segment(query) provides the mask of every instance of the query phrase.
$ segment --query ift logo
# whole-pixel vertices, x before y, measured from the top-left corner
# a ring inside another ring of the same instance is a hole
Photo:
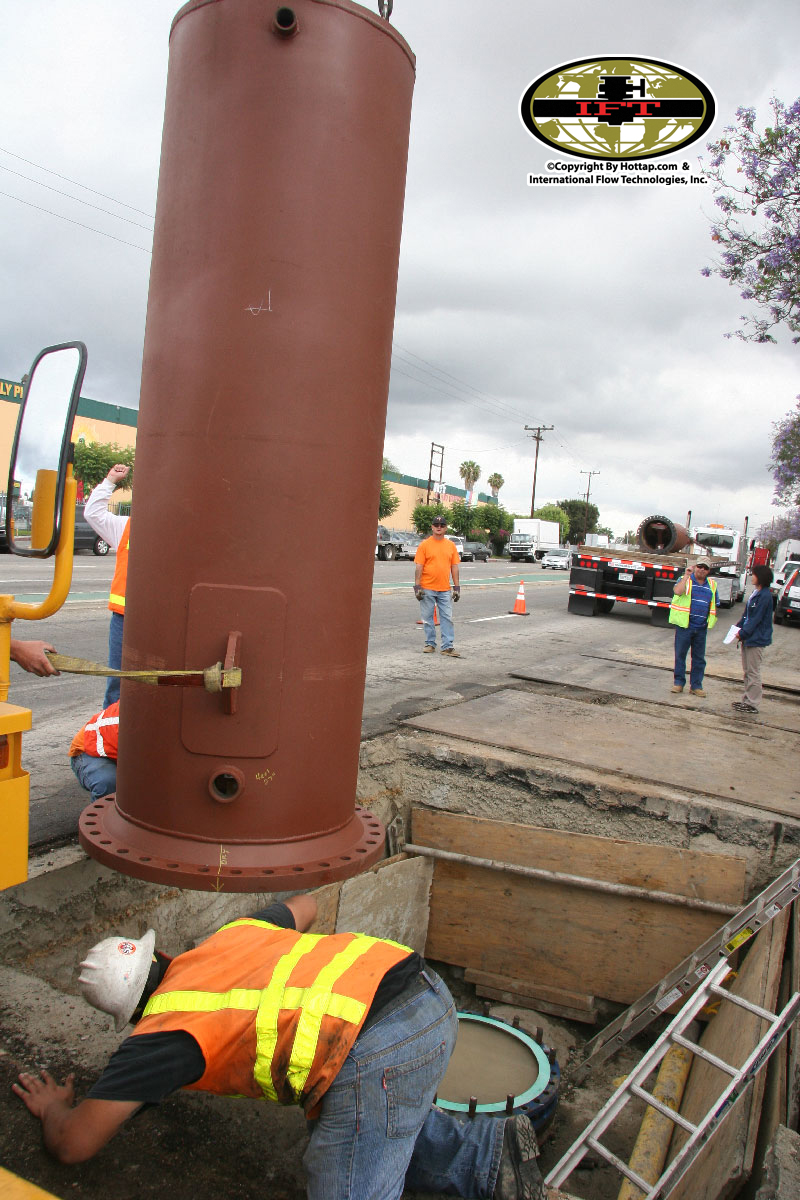
[[[608,159],[647,158],[677,152],[702,136],[712,124],[716,109],[712,92],[701,80],[681,68],[662,61],[640,58],[610,57],[569,62],[537,78],[523,93],[520,110],[522,121],[531,134],[550,147],[570,155]]]

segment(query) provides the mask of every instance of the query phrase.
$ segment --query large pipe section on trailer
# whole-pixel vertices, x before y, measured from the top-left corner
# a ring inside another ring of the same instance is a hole
[[[664,515],[653,515],[645,518],[640,524],[637,531],[637,539],[640,548],[646,552],[663,554],[679,552],[691,543],[691,536],[685,527],[674,522]]]
[[[143,370],[122,667],[199,669],[221,660],[242,668],[242,688],[226,693],[122,683],[117,797],[88,807],[80,820],[80,842],[96,859],[131,875],[191,888],[247,891],[298,888],[352,875],[381,856],[385,832],[379,820],[355,805],[375,540],[414,68],[411,50],[385,19],[348,0],[297,0],[290,8],[254,0],[190,0],[173,21]],[[326,551],[320,521],[333,539]]]

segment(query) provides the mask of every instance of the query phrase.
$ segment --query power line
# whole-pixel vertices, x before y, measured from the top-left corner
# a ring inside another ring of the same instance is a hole
[[[154,220],[153,214],[144,211],[81,183],[23,157],[1,146],[0,151],[18,160],[65,181],[92,193],[129,209]]]
[[[0,168],[20,178],[82,204],[110,216],[114,219],[129,223],[153,233],[153,226],[147,226],[106,209],[75,196],[70,195],[61,189],[56,188],[11,169],[0,163]]]
[[[148,254],[152,253],[150,249],[128,241],[85,224],[81,222],[54,212],[36,204],[0,190],[0,194],[17,201],[25,205],[46,213],[67,222],[96,233],[121,243],[143,251]]]

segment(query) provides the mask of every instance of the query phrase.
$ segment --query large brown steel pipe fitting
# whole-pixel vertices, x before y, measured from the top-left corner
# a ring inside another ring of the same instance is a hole
[[[691,537],[687,529],[662,515],[655,515],[645,518],[640,524],[637,531],[637,538],[640,548],[646,552],[661,553],[670,553],[677,552],[685,548],[691,542]]]
[[[190,0],[173,22],[153,258],[146,327],[123,657],[123,667],[200,669],[224,659],[238,632],[243,685],[234,695],[122,682],[117,795],[87,808],[80,819],[80,843],[99,861],[132,875],[195,889],[264,890],[298,888],[352,875],[382,856],[382,823],[355,805],[375,540],[414,68],[413,54],[388,22],[349,0],[298,0],[289,8],[256,0]]]

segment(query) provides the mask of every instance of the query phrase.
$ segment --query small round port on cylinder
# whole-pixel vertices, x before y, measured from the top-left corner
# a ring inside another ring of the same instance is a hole
[[[282,6],[277,9],[274,19],[272,28],[273,32],[282,37],[290,37],[295,35],[298,30],[298,24],[295,12],[290,7]]]
[[[222,804],[230,803],[239,797],[244,789],[245,781],[243,773],[233,765],[227,765],[215,770],[209,778],[208,789],[212,799]]]

